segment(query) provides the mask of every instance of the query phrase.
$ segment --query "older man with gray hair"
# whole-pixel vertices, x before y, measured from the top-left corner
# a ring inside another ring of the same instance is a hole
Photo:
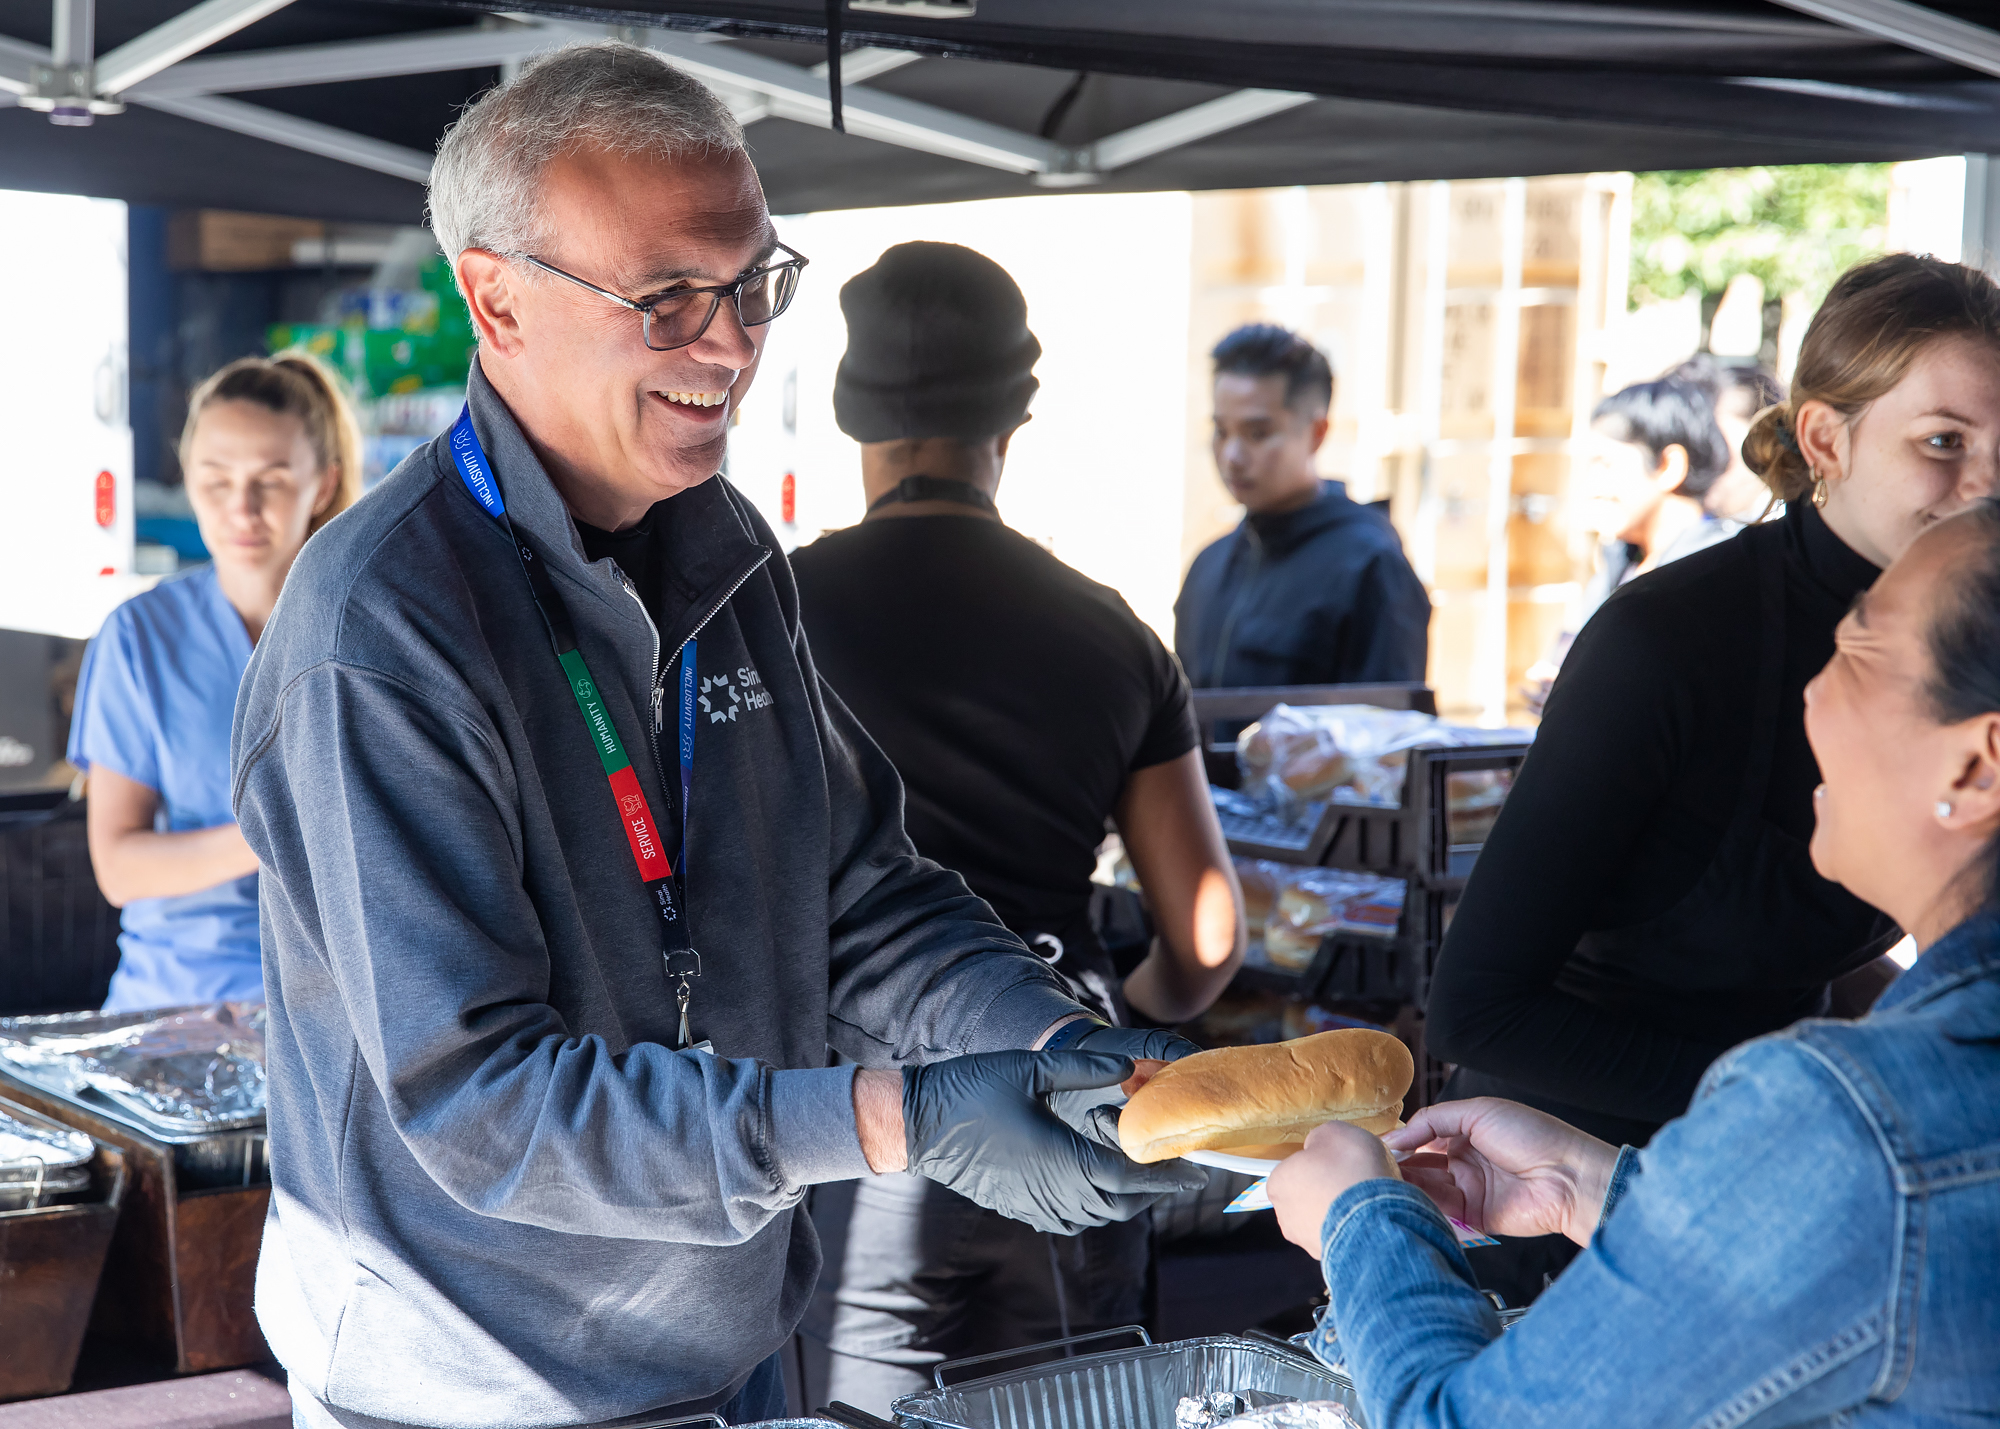
[[[1147,1057],[1187,1049],[1092,1020],[958,878],[913,853],[894,771],[814,671],[786,561],[758,512],[718,475],[730,419],[806,263],[776,238],[738,127],[716,97],[645,50],[605,43],[556,52],[473,105],[442,143],[431,188],[432,217],[480,335],[465,415],[307,546],[246,674],[234,727],[235,809],[262,866],[274,1192],[258,1273],[257,1310],[306,1426],[559,1426],[717,1409],[735,1423],[783,1412],[776,1353],[802,1313],[820,1258],[800,1197],[814,1183],[906,1168],[1046,1230],[1122,1220],[1199,1173],[1130,1164],[1107,1141],[1102,1100]]]

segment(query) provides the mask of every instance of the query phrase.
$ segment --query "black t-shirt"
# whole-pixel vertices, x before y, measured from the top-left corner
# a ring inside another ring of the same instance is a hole
[[[616,532],[606,531],[577,520],[576,525],[587,559],[594,563],[607,557],[612,558],[633,584],[656,628],[662,628],[663,591],[659,552],[662,541],[656,540],[664,502],[649,509],[644,517],[632,527]]]
[[[997,520],[957,514],[879,519],[828,536],[792,554],[805,630],[817,668],[886,752],[906,783],[906,826],[919,852],[960,873],[1008,926],[1023,934],[1045,931],[1066,937],[1085,920],[1095,848],[1130,772],[1178,758],[1198,743],[1186,682],[1174,659],[1115,591],[1087,579]]]

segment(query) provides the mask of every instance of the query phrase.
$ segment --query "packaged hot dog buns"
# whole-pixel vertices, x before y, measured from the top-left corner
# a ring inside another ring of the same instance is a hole
[[[1244,910],[1247,924],[1253,931],[1261,929],[1272,913],[1278,893],[1277,873],[1283,869],[1281,865],[1238,859],[1235,865],[1244,898]]]
[[[1280,703],[1239,733],[1237,749],[1241,795],[1270,809],[1285,821],[1310,814],[1306,806],[1322,800],[1389,807],[1402,805],[1411,748],[1460,748],[1528,742],[1533,736],[1525,730],[1492,730],[1449,724],[1421,712],[1350,705],[1296,707]],[[1448,797],[1454,808],[1465,801],[1485,799],[1495,811],[1506,793],[1507,771],[1466,771],[1450,775],[1455,784]],[[1454,836],[1454,842],[1478,842]]]
[[[1349,1121],[1379,1136],[1395,1127],[1414,1076],[1414,1062],[1405,1044],[1388,1033],[1356,1028],[1341,1028],[1278,1044],[1213,1049],[1167,1064],[1133,1095],[1118,1119],[1121,1148],[1135,1162],[1158,1162],[1201,1150],[1232,1151],[1244,1154],[1302,1143],[1313,1128],[1332,1120]]]
[[[1266,959],[1273,967],[1290,972],[1303,972],[1311,966],[1323,940],[1323,934],[1317,930],[1302,930],[1274,917],[1265,926],[1262,936]]]

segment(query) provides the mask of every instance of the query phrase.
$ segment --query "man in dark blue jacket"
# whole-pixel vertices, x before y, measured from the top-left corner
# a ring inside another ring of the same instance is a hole
[[[1213,451],[1222,480],[1247,512],[1238,529],[1202,550],[1191,566],[1176,604],[1176,650],[1192,685],[1201,688],[1425,680],[1430,601],[1386,515],[1348,498],[1343,482],[1318,478],[1313,459],[1328,430],[1334,378],[1326,357],[1304,338],[1275,325],[1248,325],[1227,335],[1211,353],[1215,366]]]

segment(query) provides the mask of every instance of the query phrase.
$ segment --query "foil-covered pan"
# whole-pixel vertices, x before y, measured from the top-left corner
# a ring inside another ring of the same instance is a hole
[[[264,1006],[256,1003],[225,1003],[119,1014],[77,1013],[0,1019],[0,1065],[26,1082],[122,1121],[160,1139],[175,1141],[262,1126],[265,1113]]]
[[[90,1188],[89,1164],[96,1149],[90,1137],[19,1106],[0,1103],[0,1211],[32,1209]]]
[[[1359,1422],[1359,1401],[1345,1376],[1291,1346],[1225,1335],[1154,1345],[1137,1326],[1096,1336],[1080,1336],[1031,1349],[1066,1349],[1083,1340],[1128,1333],[1143,1340],[1138,1347],[1080,1355],[946,1385],[947,1373],[980,1362],[997,1362],[1029,1351],[990,1355],[933,1367],[937,1388],[897,1398],[891,1408],[900,1429],[1077,1429],[1081,1426],[1113,1426],[1117,1429],[1179,1429],[1188,1420],[1190,1399],[1212,1414],[1219,1397],[1238,1399],[1244,1408],[1292,1402],[1337,1405]]]

